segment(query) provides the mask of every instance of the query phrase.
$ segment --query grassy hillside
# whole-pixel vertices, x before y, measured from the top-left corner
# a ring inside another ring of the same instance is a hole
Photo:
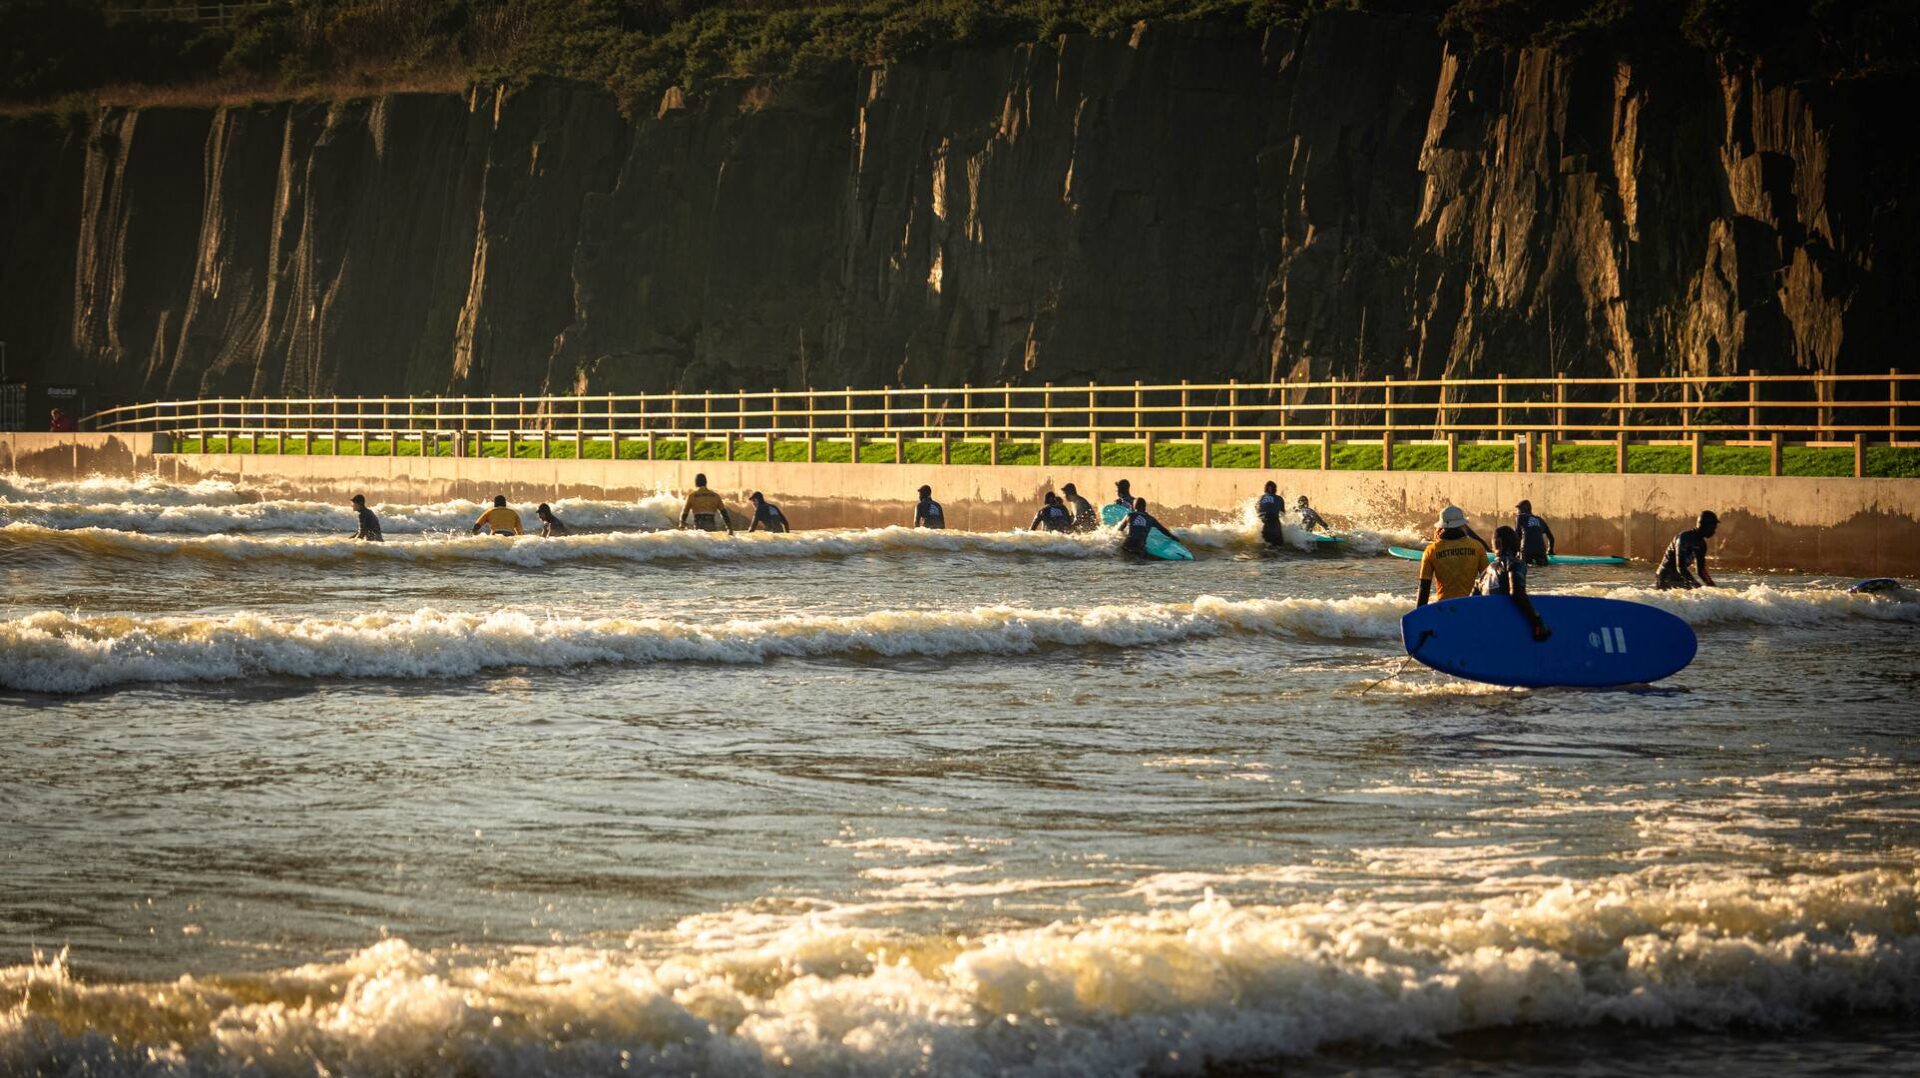
[[[1064,32],[1118,33],[1141,18],[1216,19],[1257,27],[1297,23],[1323,8],[1342,7],[1429,17],[1448,36],[1475,45],[1596,43],[1622,50],[1666,48],[1681,42],[1732,55],[1764,56],[1789,72],[1825,77],[1912,69],[1920,30],[1920,0],[1517,0],[291,0],[226,28],[205,30],[185,24],[111,19],[99,0],[0,0],[0,100],[45,102],[67,95],[124,100],[243,97],[432,86],[553,74],[603,84],[627,102],[646,102],[670,84],[696,89],[705,79],[748,76],[827,76],[873,62],[949,47],[1039,40]]]

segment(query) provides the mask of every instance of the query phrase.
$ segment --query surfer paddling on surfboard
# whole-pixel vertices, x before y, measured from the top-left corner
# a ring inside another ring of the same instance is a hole
[[[1126,534],[1122,547],[1124,553],[1143,557],[1147,556],[1146,545],[1149,536],[1156,530],[1177,543],[1177,538],[1148,512],[1148,504],[1144,498],[1136,498],[1123,524]]]
[[[1437,584],[1437,600],[1464,598],[1471,594],[1487,549],[1486,545],[1469,527],[1466,515],[1459,507],[1450,505],[1444,509],[1436,526],[1436,537],[1425,549],[1421,559],[1417,607],[1427,605]]]
[[[1526,586],[1528,561],[1521,556],[1519,535],[1513,527],[1501,526],[1494,532],[1495,558],[1481,573],[1473,588],[1473,594],[1477,596],[1505,595],[1511,597],[1529,623],[1534,641],[1546,641],[1552,634],[1537,612],[1527,593]]]
[[[1666,551],[1657,573],[1656,586],[1662,590],[1680,589],[1689,590],[1704,586],[1711,587],[1717,586],[1707,568],[1707,541],[1717,533],[1718,517],[1712,510],[1705,510],[1699,514],[1695,528],[1683,531],[1674,537]],[[1696,566],[1698,571],[1698,578],[1689,570]]]

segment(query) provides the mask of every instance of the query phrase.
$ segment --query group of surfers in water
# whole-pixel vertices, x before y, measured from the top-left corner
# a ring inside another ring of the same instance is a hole
[[[1474,532],[1463,509],[1446,506],[1420,559],[1418,605],[1471,595],[1510,595],[1530,621],[1535,639],[1544,640],[1551,634],[1526,595],[1527,567],[1550,565],[1555,538],[1546,520],[1533,512],[1530,500],[1516,503],[1514,524],[1497,527],[1491,545]],[[1698,515],[1695,527],[1676,534],[1666,550],[1655,577],[1660,589],[1687,589],[1716,585],[1707,567],[1707,541],[1717,533],[1718,516],[1708,509]],[[1056,493],[1048,490],[1028,530],[1068,533],[1099,531],[1106,527],[1094,506],[1069,482]],[[1128,479],[1117,480],[1115,504],[1126,512],[1115,526],[1123,535],[1122,551],[1143,555],[1147,539],[1155,530],[1177,542],[1177,538],[1149,512],[1147,499],[1133,496]],[[735,524],[722,496],[708,487],[706,475],[698,473],[679,520],[680,528],[735,533]],[[513,537],[528,533],[520,514],[499,494],[473,524],[471,532]],[[1266,544],[1284,545],[1282,518],[1289,509],[1275,482],[1269,481],[1254,505]],[[754,509],[745,531],[789,532],[792,526],[781,509],[756,490],[747,499]],[[910,525],[915,528],[945,529],[947,516],[928,485],[920,486]],[[350,499],[359,520],[355,539],[383,542],[380,522],[361,494]],[[573,532],[544,502],[535,511],[541,537],[567,536]],[[1293,509],[1308,532],[1332,529],[1302,494]]]

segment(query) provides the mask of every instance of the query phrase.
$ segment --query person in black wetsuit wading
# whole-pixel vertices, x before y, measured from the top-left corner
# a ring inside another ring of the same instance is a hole
[[[1116,499],[1112,504],[1120,506],[1131,513],[1135,500],[1130,490],[1130,482],[1124,478],[1116,482]]]
[[[919,499],[916,505],[912,527],[917,528],[944,529],[945,525],[944,513],[940,504],[931,498],[931,486],[923,485],[918,490]]]
[[[1148,504],[1145,498],[1136,498],[1128,516],[1122,522],[1126,535],[1122,547],[1123,552],[1139,556],[1146,556],[1145,545],[1150,534],[1155,530],[1177,542],[1177,538],[1148,512]]]
[[[754,505],[754,514],[747,530],[750,533],[763,529],[771,533],[786,533],[791,530],[789,522],[779,507],[767,501],[762,492],[756,491],[749,495],[749,501]]]
[[[1045,494],[1043,505],[1038,511],[1029,526],[1030,531],[1068,532],[1074,528],[1072,518],[1057,495],[1050,491]]]
[[[1279,547],[1285,543],[1281,519],[1286,510],[1285,498],[1278,494],[1276,482],[1268,481],[1264,487],[1264,492],[1256,502],[1256,513],[1261,523],[1263,540],[1270,546]]]
[[[364,495],[357,494],[352,497],[351,502],[357,515],[358,523],[354,539],[363,541],[376,542],[384,542],[380,523],[376,515],[367,507]]]
[[[1700,512],[1694,528],[1680,532],[1671,542],[1658,569],[1656,584],[1659,589],[1689,589],[1718,586],[1707,569],[1708,540],[1717,533],[1718,517],[1712,510]],[[1698,572],[1697,579],[1692,570],[1696,568]]]
[[[1075,484],[1069,483],[1062,487],[1063,503],[1073,518],[1072,530],[1077,532],[1092,531],[1097,529],[1099,525],[1098,513],[1089,501],[1078,494]]]
[[[1514,528],[1519,537],[1521,558],[1529,565],[1548,565],[1555,548],[1555,538],[1545,519],[1534,514],[1529,500],[1522,500],[1515,505],[1516,517]]]
[[[1544,641],[1552,635],[1533,605],[1526,590],[1528,564],[1519,551],[1519,534],[1514,528],[1503,526],[1496,529],[1494,537],[1495,558],[1480,574],[1473,588],[1473,596],[1503,595],[1511,597],[1529,623],[1534,641]]]
[[[549,504],[541,502],[536,509],[536,517],[541,521],[540,536],[549,538],[571,535],[571,528],[558,518],[553,512]]]

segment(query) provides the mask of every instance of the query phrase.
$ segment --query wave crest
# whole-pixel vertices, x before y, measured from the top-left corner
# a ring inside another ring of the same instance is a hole
[[[429,952],[389,939],[339,961],[238,978],[186,977],[168,983],[80,983],[60,959],[0,970],[0,1068],[22,1072],[140,1073],[715,1074],[952,1075],[1201,1072],[1211,1065],[1302,1056],[1334,1044],[1382,1047],[1500,1026],[1788,1027],[1837,1013],[1913,1013],[1920,1004],[1920,896],[1914,869],[1765,878],[1684,866],[1482,900],[1411,904],[1335,902],[1239,907],[1211,897],[1190,907],[956,937],[909,937],[837,917],[830,905],[773,924],[752,912],[750,935],[728,938],[725,915],[700,915],[665,933],[637,934],[630,949],[551,946],[478,958]]]

